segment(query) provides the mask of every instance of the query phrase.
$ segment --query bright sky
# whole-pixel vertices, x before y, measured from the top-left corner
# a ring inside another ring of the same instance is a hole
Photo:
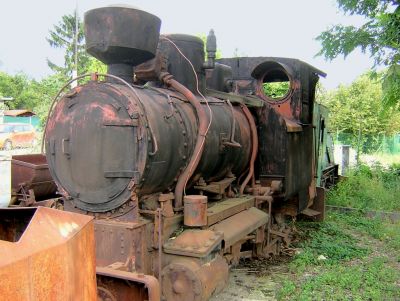
[[[322,57],[313,58],[320,48],[319,42],[314,38],[329,26],[335,24],[359,24],[363,21],[357,16],[344,16],[337,8],[335,0],[249,0],[245,1],[209,0],[196,1],[170,0],[125,0],[124,4],[133,5],[156,15],[162,20],[161,33],[207,34],[211,27],[215,31],[218,46],[224,57],[232,57],[237,47],[239,55],[254,56],[276,56],[298,58],[328,73],[327,79],[322,79],[323,85],[330,90],[341,83],[348,84],[372,66],[372,60],[367,56],[359,52],[352,54],[345,60],[339,58],[327,63]],[[52,27],[60,21],[62,15],[72,13],[77,3],[79,14],[83,17],[84,12],[93,8],[122,2],[106,0],[37,0],[33,1],[14,0],[0,2],[0,70],[13,74],[22,71],[35,78],[39,79],[52,73],[46,62],[46,57],[61,65],[63,61],[63,54],[61,50],[51,48],[45,38]]]

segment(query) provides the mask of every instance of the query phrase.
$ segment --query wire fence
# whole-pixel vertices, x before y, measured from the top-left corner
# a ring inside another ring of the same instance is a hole
[[[371,136],[365,135],[361,137],[352,134],[344,133],[336,134],[335,140],[335,144],[342,145],[348,145],[355,150],[360,154],[370,154],[377,153],[394,154],[392,155],[400,154],[400,133],[390,136],[384,134],[376,136]]]
[[[347,169],[360,163],[364,163],[369,165],[380,164],[387,167],[393,166],[393,164],[400,165],[400,133],[390,136],[384,135],[384,134],[376,136],[366,136],[358,137],[360,136],[344,133],[340,133],[335,135],[333,133],[334,145],[334,157],[335,163],[339,164],[339,172],[341,175],[345,175]]]

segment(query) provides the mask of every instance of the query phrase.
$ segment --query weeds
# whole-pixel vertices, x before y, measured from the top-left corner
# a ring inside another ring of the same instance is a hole
[[[277,294],[278,300],[400,300],[400,271],[398,263],[400,259],[399,253],[400,247],[400,233],[398,224],[389,224],[381,220],[366,218],[359,213],[353,214],[329,213],[327,221],[320,223],[298,223],[299,231],[302,236],[301,241],[298,245],[302,251],[296,255],[290,265],[291,275],[282,279],[282,285]],[[380,247],[390,245],[390,252]],[[324,255],[325,260],[318,260],[319,255]],[[373,251],[379,249],[378,258]],[[378,245],[381,240],[384,244]]]
[[[381,164],[376,164],[371,167],[365,165],[361,165],[349,171],[347,179],[339,183],[336,187],[329,191],[327,203],[332,205],[385,211],[400,211],[400,168],[399,164],[394,164],[388,168],[384,168]]]
[[[368,249],[364,247],[360,247],[357,240],[352,236],[341,229],[338,224],[329,221],[322,223],[302,223],[299,225],[301,228],[304,236],[301,243],[297,246],[302,250],[293,260],[290,265],[296,271],[304,270],[309,264],[325,264],[323,265],[335,264],[340,261],[347,261],[356,258],[363,257],[369,253]],[[327,259],[321,260],[317,259],[321,255]]]
[[[387,259],[382,257],[372,259],[370,262],[363,262],[359,264],[353,264],[335,265],[327,266],[321,273],[308,275],[301,281],[285,280],[277,297],[281,300],[396,300],[400,297],[399,292],[399,288],[396,283],[400,276],[400,272],[393,268],[387,266]]]
[[[400,230],[400,222],[390,223],[378,218],[368,218],[364,216],[362,211],[354,213],[329,213],[326,221],[322,223],[298,223],[299,231],[302,237],[297,246],[301,251],[290,263],[291,275],[283,278],[281,288],[277,294],[278,299],[283,300],[400,300]],[[348,179],[342,182],[328,194],[328,203],[333,205],[346,206],[363,209],[390,211],[400,210],[400,167],[395,165],[390,168],[386,169],[379,165],[370,166],[362,165],[349,173]]]
[[[400,164],[394,164],[387,169],[376,163],[371,167],[362,164],[349,172],[348,178],[340,183],[328,193],[328,204],[357,208],[362,209],[361,212],[344,214],[330,212],[326,221],[322,223],[298,223],[299,231],[302,236],[301,241],[297,246],[302,251],[290,262],[290,270],[292,274],[281,279],[282,285],[276,297],[281,300],[400,300],[400,223],[390,223],[377,218],[373,219],[367,218],[363,215],[363,210],[400,211]]]

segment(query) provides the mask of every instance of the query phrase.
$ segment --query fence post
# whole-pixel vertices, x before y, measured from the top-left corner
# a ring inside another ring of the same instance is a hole
[[[342,154],[341,171],[341,175],[345,175],[348,169],[349,165],[349,157],[350,145],[342,145]]]

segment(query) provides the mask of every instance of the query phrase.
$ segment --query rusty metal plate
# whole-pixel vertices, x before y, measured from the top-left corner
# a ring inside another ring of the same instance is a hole
[[[269,218],[268,214],[254,207],[249,209],[241,212],[217,224],[212,227],[213,230],[222,232],[224,236],[224,248],[231,246],[235,243],[244,238],[258,228],[268,223]]]
[[[210,254],[214,249],[220,245],[223,238],[222,232],[207,230],[186,230],[181,234],[174,239],[170,239],[164,244],[163,249],[165,253],[194,257],[204,257]]]
[[[249,208],[253,207],[255,202],[255,198],[251,196],[244,196],[246,197],[234,198],[230,198],[220,202],[218,202],[207,210],[207,225],[210,226],[229,217]]]
[[[2,300],[25,301],[58,300],[96,300],[95,254],[94,250],[95,246],[92,217],[43,207],[34,208],[0,209],[0,291]]]

